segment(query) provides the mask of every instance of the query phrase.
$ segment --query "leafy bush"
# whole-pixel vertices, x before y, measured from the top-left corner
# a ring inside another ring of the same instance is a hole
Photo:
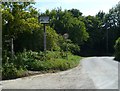
[[[64,52],[54,51],[56,52],[52,51],[46,51],[46,53],[42,52],[39,53],[37,52],[32,53],[31,51],[27,52],[24,52],[20,55],[24,55],[22,57],[22,60],[24,64],[28,70],[39,71],[54,70],[64,70],[68,68],[74,67],[74,66],[78,64],[76,62],[76,64],[72,66],[72,62],[71,61],[77,62],[76,61],[76,56],[73,56],[72,55],[71,53],[68,53],[69,59],[67,61],[66,54],[68,54]],[[27,58],[25,58],[24,54],[25,55],[26,53]],[[70,58],[71,56],[72,56],[72,58]],[[77,58],[79,59],[78,56]]]
[[[3,79],[10,79],[19,77],[23,77],[23,76],[27,75],[27,71],[39,71],[46,72],[53,71],[51,72],[55,71],[66,70],[70,68],[72,68],[78,65],[79,63],[79,56],[75,56],[70,53],[68,53],[62,51],[61,52],[59,51],[53,51],[39,52],[25,51],[21,53],[17,53],[12,60],[10,57],[4,55],[4,60],[2,69],[2,73]],[[67,54],[68,54],[68,58],[67,59]]]
[[[17,69],[13,63],[5,63],[2,68],[2,79],[11,79],[19,77],[25,76],[26,70],[24,70],[21,68]]]
[[[115,59],[119,61],[120,61],[120,38],[118,38],[115,45]]]
[[[14,64],[12,63],[5,63],[3,66],[2,74],[3,80],[5,78],[9,78],[7,79],[11,78],[15,78],[17,75],[17,69],[16,69]]]
[[[14,48],[16,52],[23,51],[24,47],[26,50],[39,51],[43,51],[44,47],[42,44],[43,44],[44,36],[43,38],[44,33],[43,26],[41,25],[39,26],[41,27],[35,30],[34,29],[31,31],[23,31],[23,32],[18,34],[16,39],[14,40],[14,44],[15,48]],[[47,45],[46,43],[47,47],[47,50],[58,50],[60,49],[58,45],[58,39],[59,41],[58,36],[59,36],[54,29],[53,29],[48,26],[46,28],[46,37]]]
[[[30,66],[29,64],[30,68],[29,66],[30,69],[29,70],[43,71],[56,70],[64,70],[75,67],[76,66],[79,64],[79,58],[80,57],[76,56],[69,55],[68,61],[67,59],[58,58],[56,59],[52,59],[45,61],[41,61],[35,60]]]
[[[59,36],[59,45],[61,49],[61,50],[65,51],[69,50],[68,51],[74,54],[76,54],[80,52],[80,46],[79,46],[71,41],[70,39],[65,40],[62,36]]]

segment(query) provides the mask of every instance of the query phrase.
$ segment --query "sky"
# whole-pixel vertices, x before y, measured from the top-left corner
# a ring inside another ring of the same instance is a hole
[[[39,12],[45,12],[46,8],[47,9],[51,10],[57,8],[57,7],[61,7],[63,9],[61,10],[68,9],[66,10],[74,8],[75,9],[79,9],[81,13],[82,11],[83,15],[87,16],[88,15],[96,15],[100,10],[106,12],[104,13],[108,13],[110,11],[108,10],[115,6],[117,5],[120,0],[35,0],[36,4],[33,6],[39,10],[41,11]]]

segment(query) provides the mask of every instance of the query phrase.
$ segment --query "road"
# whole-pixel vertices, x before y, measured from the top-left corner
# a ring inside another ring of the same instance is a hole
[[[114,57],[89,57],[81,60],[79,66],[76,66],[78,67],[66,71],[55,73],[50,73],[39,75],[27,77],[21,78],[14,80],[10,80],[2,81],[3,89],[118,89],[118,62],[114,61],[113,58]]]

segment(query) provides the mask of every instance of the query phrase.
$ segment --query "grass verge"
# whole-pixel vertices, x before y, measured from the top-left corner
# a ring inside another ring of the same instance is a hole
[[[81,57],[74,55],[73,55],[70,53],[68,53],[68,58],[66,57],[66,53],[56,52],[50,52],[50,51],[44,54],[44,53],[33,52],[29,52],[19,53],[15,58],[11,60],[8,58],[7,57],[7,62],[4,63],[2,69],[2,79],[4,80],[8,79],[12,79],[16,78],[23,77],[31,75],[36,74],[37,70],[39,74],[40,73],[44,73],[53,72],[53,73],[55,72],[62,71],[76,67],[78,65],[81,58]],[[28,72],[31,72],[29,71],[33,72],[32,74]],[[5,57],[4,60],[5,62]]]

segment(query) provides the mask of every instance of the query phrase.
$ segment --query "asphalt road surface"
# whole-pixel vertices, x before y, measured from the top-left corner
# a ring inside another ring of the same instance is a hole
[[[9,80],[3,81],[2,82],[3,89],[118,89],[118,62],[114,61],[113,58],[114,57],[88,57],[90,58],[85,58],[81,60],[79,66],[70,70],[65,71],[57,73],[50,73],[39,75],[27,77],[17,79],[13,80]]]

